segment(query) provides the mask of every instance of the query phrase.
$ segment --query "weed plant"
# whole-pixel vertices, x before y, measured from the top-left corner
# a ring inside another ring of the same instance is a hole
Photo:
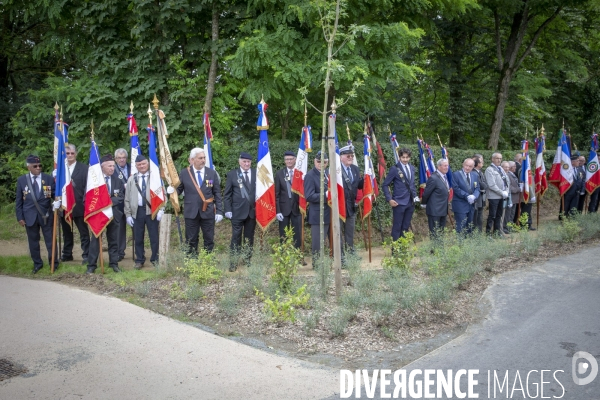
[[[281,243],[276,243],[272,246],[273,254],[272,252],[273,265],[272,263],[273,272],[271,276],[271,280],[276,283],[279,289],[282,293],[287,294],[291,291],[297,271],[301,264],[302,260],[302,256],[301,251],[294,246],[294,235],[292,227],[285,227],[285,236]]]
[[[218,306],[221,311],[226,315],[230,317],[234,317],[238,314],[239,310],[240,297],[238,292],[234,291],[228,291],[221,296],[218,302]]]

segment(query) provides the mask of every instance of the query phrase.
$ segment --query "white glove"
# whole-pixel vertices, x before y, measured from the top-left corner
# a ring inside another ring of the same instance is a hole
[[[426,206],[425,204],[421,204],[420,206],[423,210],[424,208],[425,210]]]
[[[281,213],[277,213],[276,216],[277,220],[281,222],[282,220],[283,222],[284,217]]]
[[[524,186],[524,184],[523,183],[519,183],[520,191],[523,192]]]
[[[57,169],[54,169],[52,173],[53,178],[56,178],[57,173]]]
[[[468,197],[467,195],[467,199],[469,203],[469,204],[473,204],[475,200],[475,196],[473,195],[469,195]]]
[[[225,215],[226,218],[231,219],[232,217],[232,212],[226,212]]]
[[[532,197],[531,200],[532,204],[534,202],[536,202],[536,197]]]
[[[329,198],[328,197],[328,191],[326,191],[325,194],[325,199]]]
[[[215,223],[219,223],[223,220],[223,216],[219,214],[216,214],[215,217]]]
[[[168,186],[166,190],[167,194],[171,194],[175,192],[175,190],[172,186]]]
[[[185,197],[185,193],[186,192],[182,191],[181,196],[184,197]]]
[[[53,208],[54,210],[58,210],[61,206],[61,200],[57,200],[53,202]]]
[[[414,197],[413,201],[416,203],[421,201],[420,200],[418,196]]]
[[[509,198],[508,197],[508,193],[507,191],[503,191],[502,194],[503,199]]]
[[[127,224],[131,227],[135,226],[134,225],[134,219],[130,216],[131,217],[127,217]]]
[[[164,210],[159,210],[156,216],[157,221],[160,221],[162,217],[164,214]]]

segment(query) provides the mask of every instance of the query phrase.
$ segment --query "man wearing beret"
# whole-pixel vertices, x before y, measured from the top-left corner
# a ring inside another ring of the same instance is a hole
[[[135,264],[134,268],[139,270],[144,267],[145,257],[144,241],[146,226],[150,240],[151,254],[150,260],[152,264],[158,263],[159,233],[159,223],[165,210],[160,209],[155,216],[152,215],[151,204],[150,178],[149,163],[146,157],[139,155],[135,159],[137,172],[128,179],[125,194],[124,208],[127,224],[132,227],[134,232]]]
[[[117,177],[114,173],[115,169],[114,157],[110,154],[104,156],[100,159],[103,176],[109,194],[112,202],[112,206],[113,218],[106,227],[106,235],[108,244],[109,262],[109,266],[116,272],[120,272],[118,265],[118,256],[119,223],[122,213],[119,206],[124,201],[124,186],[122,180]],[[101,250],[99,244],[99,239],[92,234],[91,236],[88,259],[88,265],[86,274],[93,274],[97,266],[98,258]]]
[[[279,222],[279,235],[282,240],[285,236],[285,228],[289,226],[292,227],[294,235],[294,245],[297,249],[301,247],[301,230],[302,219],[299,206],[299,194],[292,192],[292,185],[294,177],[294,169],[296,162],[296,155],[290,151],[286,151],[284,155],[284,160],[286,167],[276,172],[275,177],[276,211],[276,217]]]
[[[314,161],[314,168],[307,172],[304,181],[304,190],[309,209],[308,216],[308,222],[311,226],[312,245],[311,245],[313,268],[316,267],[316,261],[319,254],[321,241],[320,234],[320,215],[321,211],[320,202],[320,193],[323,192],[325,197],[324,207],[322,211],[324,214],[324,240],[329,237],[331,210],[327,202],[327,191],[329,176],[327,168],[328,160],[327,154],[321,154],[320,150],[316,155]],[[325,178],[322,186],[320,183],[320,172],[323,167],[325,170]]]
[[[363,189],[364,178],[360,176],[360,172],[357,166],[353,164],[355,155],[353,145],[348,145],[340,149],[340,157],[342,165],[342,175],[345,199],[346,217],[346,221],[340,221],[340,226],[343,240],[341,248],[343,255],[347,251],[354,253],[354,241],[353,241],[355,229],[356,215],[357,209],[356,200],[358,189]]]
[[[40,230],[42,231],[48,254],[49,264],[51,263],[53,222],[54,215],[53,210],[60,208],[60,201],[52,202],[55,191],[55,184],[52,176],[41,172],[42,165],[39,157],[30,154],[26,160],[29,172],[17,178],[16,199],[16,217],[20,225],[26,229],[30,253],[34,264],[33,273],[37,273],[43,265],[40,253]],[[58,267],[59,262],[57,249],[55,249],[54,265],[55,271]]]
[[[185,194],[183,211],[185,222],[186,243],[191,254],[198,254],[199,231],[202,230],[203,240],[203,248],[208,252],[212,252],[214,248],[214,236],[215,224],[221,222],[223,218],[223,208],[220,185],[220,179],[216,171],[206,166],[206,154],[202,148],[193,148],[188,159],[190,166],[181,170],[179,176],[180,184],[177,190],[178,194]],[[173,192],[174,188],[168,187],[167,194]]]
[[[114,152],[115,162],[115,173],[122,181],[126,189],[127,183],[131,173],[128,163],[128,152],[123,148],[119,148]],[[127,238],[127,231],[126,215],[124,211],[124,207],[125,201],[121,206],[121,210],[124,214],[119,222],[119,262],[125,258],[125,253]]]
[[[242,244],[242,236],[249,247],[249,256],[244,260],[249,267],[253,248],[256,220],[255,207],[256,169],[251,168],[252,157],[247,152],[241,152],[238,162],[240,167],[230,171],[227,175],[224,193],[224,203],[225,217],[231,220],[232,228],[232,236],[230,244],[231,260],[229,271],[234,272],[237,268],[235,261],[235,255],[239,255]]]

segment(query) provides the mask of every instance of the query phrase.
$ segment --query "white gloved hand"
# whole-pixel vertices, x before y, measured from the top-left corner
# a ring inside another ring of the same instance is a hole
[[[426,209],[426,205],[425,204],[421,204],[420,206],[422,209]]]
[[[468,204],[473,204],[475,200],[475,196],[473,195],[469,195],[468,197],[467,195],[467,201],[470,203]]]
[[[53,208],[54,210],[58,210],[61,206],[61,200],[57,200],[53,202]]]
[[[277,220],[281,222],[282,220],[283,222],[284,217],[281,213],[277,213],[276,216]]]
[[[503,191],[502,194],[503,199],[509,198],[508,197],[508,193],[507,191]]]
[[[225,215],[226,218],[231,219],[232,217],[232,212],[226,212]]]
[[[416,203],[420,202],[420,200],[418,196],[417,196],[415,197],[414,197],[413,201]]]
[[[186,192],[182,191],[181,196],[184,197],[185,197],[185,193]]]
[[[533,203],[536,202],[536,197],[532,197],[530,201],[531,202]]]
[[[328,197],[328,193],[330,192],[326,191],[325,194],[325,199],[329,198]]]
[[[127,224],[131,227],[135,226],[134,225],[134,219],[130,216],[131,217],[127,217]]]
[[[519,183],[520,191],[523,192],[524,186],[524,184],[523,183]]]
[[[157,221],[160,221],[162,217],[164,214],[164,210],[159,210],[156,216]]]
[[[215,223],[217,223],[217,224],[223,220],[223,216],[219,214],[216,214],[215,217]]]
[[[166,190],[167,194],[171,194],[175,192],[175,190],[172,186],[168,186]]]
[[[57,169],[54,169],[52,173],[53,178],[56,178],[57,173]]]

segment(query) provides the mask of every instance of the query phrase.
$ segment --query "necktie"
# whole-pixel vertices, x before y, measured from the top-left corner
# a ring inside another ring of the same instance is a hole
[[[146,193],[146,184],[145,175],[146,174],[142,175],[142,192],[144,195],[145,197]]]
[[[38,198],[40,190],[37,181],[37,176],[33,176],[33,184],[32,184],[34,192],[33,195]]]
[[[471,174],[465,173],[467,181],[467,183],[469,187],[471,186],[470,175]]]
[[[353,182],[353,176],[351,172],[351,168],[349,167],[347,167],[347,174],[349,178],[351,183]]]
[[[406,175],[409,180],[410,178],[410,170],[408,166],[409,165],[404,165]]]
[[[110,190],[109,177],[107,176],[105,176],[105,180],[106,184],[109,194],[110,194]]]
[[[198,185],[201,186],[202,184],[203,178],[202,180],[201,172],[199,171],[197,171],[197,175]]]
[[[288,174],[290,179],[290,184],[294,183],[293,182],[293,172],[292,170],[288,170]]]
[[[447,187],[448,188],[449,186],[446,175],[445,174],[441,174],[442,177],[445,183],[445,184]]]
[[[244,172],[245,176],[245,180],[247,185],[250,186],[250,182],[248,174],[248,171],[246,171]]]

